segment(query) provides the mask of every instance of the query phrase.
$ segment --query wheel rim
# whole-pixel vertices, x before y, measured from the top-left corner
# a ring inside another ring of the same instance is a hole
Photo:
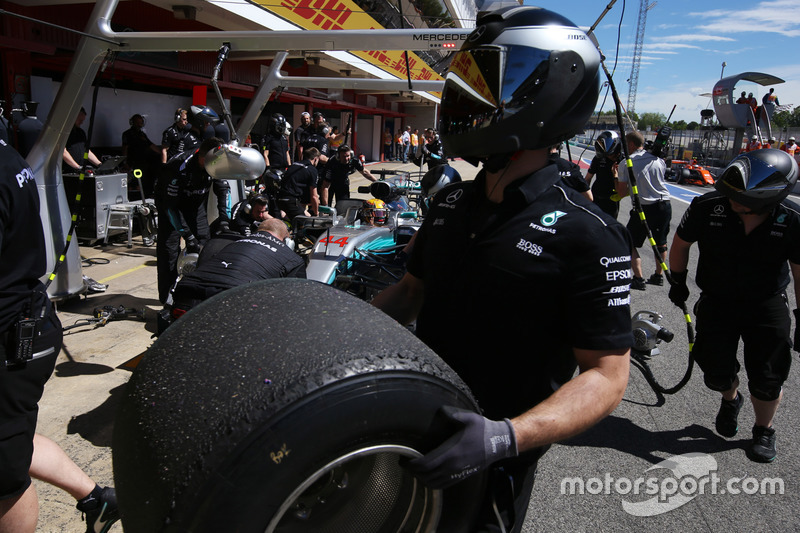
[[[435,531],[441,514],[442,496],[441,491],[427,488],[401,466],[401,460],[422,456],[415,449],[397,445],[380,445],[363,448],[346,454],[332,461],[310,476],[287,497],[267,527],[266,533],[426,533]]]

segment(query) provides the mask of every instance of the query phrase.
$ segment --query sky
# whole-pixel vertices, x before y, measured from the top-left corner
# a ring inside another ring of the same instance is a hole
[[[669,116],[675,106],[672,121],[700,122],[700,110],[714,107],[709,97],[700,94],[710,93],[722,74],[726,77],[745,72],[762,72],[782,78],[786,83],[773,85],[780,104],[800,104],[800,3],[796,0],[648,0],[646,5],[651,6],[647,13],[634,110],[639,114],[653,112]],[[641,0],[617,0],[595,30],[608,70],[613,72],[614,82],[623,104],[627,105],[634,47]],[[524,0],[525,5],[536,5],[562,14],[584,29],[595,23],[611,0]],[[761,104],[761,98],[771,87],[741,82],[736,86],[753,93]],[[602,111],[614,109],[610,97]]]

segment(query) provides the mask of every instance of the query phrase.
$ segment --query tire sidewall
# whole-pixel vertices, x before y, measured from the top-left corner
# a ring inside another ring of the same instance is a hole
[[[449,384],[422,374],[388,372],[351,378],[319,390],[283,410],[240,442],[198,492],[177,505],[170,529],[212,533],[227,529],[239,531],[263,531],[289,495],[318,470],[343,455],[369,446],[390,444],[406,446],[424,453],[439,443],[431,441],[430,425],[436,411],[444,404],[474,410],[472,402]],[[437,531],[467,532],[476,512],[485,484],[485,477],[479,475],[445,491],[443,513]],[[236,509],[235,520],[229,513],[220,513],[219,509]]]

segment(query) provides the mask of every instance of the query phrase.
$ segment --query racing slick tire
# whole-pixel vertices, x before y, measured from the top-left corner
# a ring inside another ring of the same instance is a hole
[[[403,462],[435,447],[444,438],[431,429],[437,408],[445,404],[478,411],[468,388],[449,367],[409,331],[369,304],[328,286],[308,280],[282,279],[260,282],[228,290],[192,309],[157,339],[139,363],[126,388],[116,417],[112,443],[115,484],[124,530],[129,533],[168,531],[217,532],[320,532],[377,533],[470,531],[485,490],[486,476],[479,474],[443,491],[428,489],[403,468]]]

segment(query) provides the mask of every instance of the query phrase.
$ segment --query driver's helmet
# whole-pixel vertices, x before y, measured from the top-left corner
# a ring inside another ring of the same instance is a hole
[[[462,179],[459,173],[452,167],[448,165],[438,165],[433,168],[428,170],[421,180],[420,185],[425,196],[432,196],[447,185],[451,183],[461,182]]]
[[[190,107],[188,115],[188,121],[191,126],[202,132],[206,126],[206,124],[214,124],[219,123],[220,119],[216,112],[209,107],[205,106],[193,106]]]
[[[498,155],[548,147],[570,138],[584,129],[595,108],[600,88],[600,54],[586,33],[565,17],[549,10],[531,6],[513,6],[490,12],[477,19],[475,30],[469,35],[451,61],[442,92],[439,130],[445,151],[449,155],[477,160],[485,160]]]
[[[734,201],[747,207],[757,213],[766,212],[786,198],[798,181],[798,165],[794,158],[786,152],[776,149],[770,148],[756,150],[740,154],[727,166],[715,183],[715,189]]]
[[[377,199],[370,199],[365,201],[361,209],[361,217],[362,222],[372,225],[378,226],[382,226],[386,224],[388,219],[388,212],[384,201]]]
[[[621,152],[621,142],[618,132],[607,130],[599,134],[594,144],[596,153],[607,157],[611,159],[619,159]]]

